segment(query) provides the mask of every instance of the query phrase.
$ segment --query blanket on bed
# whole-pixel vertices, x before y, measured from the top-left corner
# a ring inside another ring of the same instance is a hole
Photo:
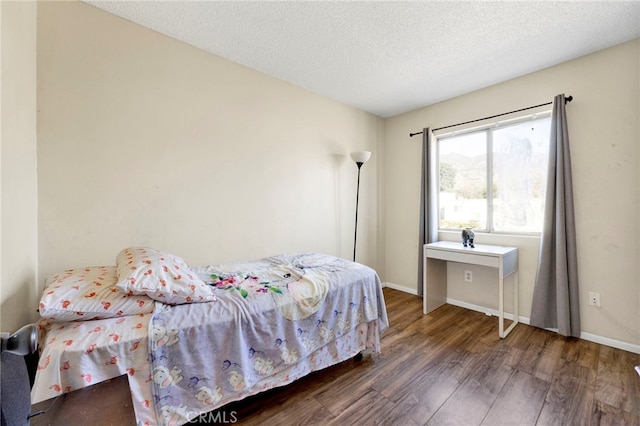
[[[389,326],[379,278],[371,268],[330,256],[307,253],[277,256],[256,261],[197,268],[193,268],[200,278],[217,289],[217,302],[173,306],[157,303],[150,325],[149,353],[151,364],[152,388],[158,421],[163,424],[182,424],[220,406],[273,387],[285,385],[311,372],[351,357],[367,347],[378,353],[381,332]]]

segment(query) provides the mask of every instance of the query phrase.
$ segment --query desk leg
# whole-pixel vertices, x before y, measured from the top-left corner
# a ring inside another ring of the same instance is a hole
[[[515,323],[519,323],[519,275],[518,271],[515,272],[514,283],[514,307]]]
[[[514,277],[514,289],[513,287],[514,295],[514,317],[512,322],[508,328],[504,331],[504,277],[500,276],[499,293],[499,334],[500,338],[505,338],[513,329],[517,325],[519,321],[519,300],[518,296],[519,290],[518,273],[516,270]],[[500,273],[502,273],[502,269],[500,269]]]
[[[446,261],[424,257],[423,300],[423,313],[426,314],[445,304],[447,295],[447,265]]]
[[[502,261],[499,266],[499,272],[498,270],[499,276],[499,337],[503,339],[506,335],[504,331],[504,274]]]
[[[517,270],[514,275],[514,319],[512,324],[507,331],[506,335],[512,330],[519,321],[519,281],[518,283],[519,275]]]

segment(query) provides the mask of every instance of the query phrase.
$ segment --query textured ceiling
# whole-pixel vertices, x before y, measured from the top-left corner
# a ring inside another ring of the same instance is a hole
[[[211,1],[88,1],[89,4],[217,55],[312,91],[383,117],[388,117],[485,87],[640,37],[640,1],[474,1],[470,2],[448,1],[399,2],[391,1],[287,1],[283,2]]]

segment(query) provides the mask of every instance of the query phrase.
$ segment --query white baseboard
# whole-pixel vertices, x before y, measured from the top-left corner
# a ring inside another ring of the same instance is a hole
[[[626,342],[620,341],[597,335],[591,333],[581,332],[580,339],[587,340],[596,343],[620,349],[628,351],[633,353],[640,354],[640,345],[636,345]]]
[[[623,350],[634,353],[640,354],[640,345],[630,343],[609,338],[586,332],[581,332],[580,338],[584,340]],[[456,306],[475,311],[484,313],[487,315],[498,316],[498,311],[494,309],[481,306],[453,299],[447,298],[447,303]],[[386,282],[382,286],[418,296],[417,289],[412,289],[392,283]],[[530,324],[530,317],[519,316],[519,322],[528,325]],[[515,317],[513,314],[505,312],[505,318],[511,320]],[[557,332],[557,329],[547,329],[550,331]]]
[[[418,294],[417,289],[411,289],[406,287],[391,283],[387,282],[383,282],[382,285],[384,287],[388,287],[392,289],[400,291],[418,296]]]
[[[580,337],[581,339],[623,350],[635,353],[640,354],[640,345],[637,345],[601,336],[586,332],[581,332]],[[447,298],[447,303],[453,305],[480,312],[487,314],[487,315],[498,316],[498,312],[497,310],[452,299]],[[519,322],[528,325],[530,324],[530,318],[528,317],[519,316]],[[514,318],[513,314],[505,312],[505,318],[512,320]],[[546,329],[548,330],[557,333],[557,329]]]
[[[471,310],[484,313],[489,316],[498,316],[499,314],[498,310],[477,305],[453,299],[447,298],[446,300],[447,304],[465,308]],[[525,317],[519,316],[519,323],[529,324],[529,318]],[[514,316],[512,313],[505,312],[504,315],[505,319],[513,320]]]

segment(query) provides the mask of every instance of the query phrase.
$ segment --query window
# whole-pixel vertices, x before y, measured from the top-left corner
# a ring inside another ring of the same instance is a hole
[[[458,229],[470,227],[477,231],[515,233],[538,233],[542,231],[550,130],[550,116],[546,113],[541,119],[540,115],[523,121],[504,123],[474,130],[437,137],[439,182],[439,229]]]

